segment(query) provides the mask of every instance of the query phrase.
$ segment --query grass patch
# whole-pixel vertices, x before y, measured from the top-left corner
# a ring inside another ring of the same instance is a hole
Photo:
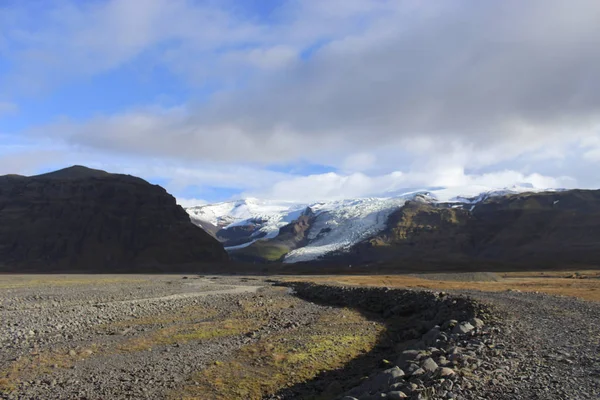
[[[246,259],[253,259],[273,262],[281,260],[290,250],[287,246],[268,243],[268,242],[259,240],[251,245],[231,252],[234,255]]]
[[[100,348],[93,343],[88,348],[80,349],[74,355],[70,355],[69,350],[59,349],[61,350],[39,352],[35,351],[26,356],[20,358],[12,363],[7,369],[0,371],[0,393],[9,393],[17,389],[18,385],[21,381],[30,380],[41,374],[46,374],[60,368],[70,368],[77,362],[89,358],[94,354],[100,352]]]
[[[195,322],[211,318],[217,315],[217,309],[201,306],[187,306],[176,311],[162,314],[145,316],[131,319],[113,322],[112,323],[99,326],[99,328],[108,330],[141,326],[145,327],[157,325],[158,326],[178,323]]]
[[[191,379],[194,383],[172,394],[170,398],[175,399],[200,400],[259,399],[277,392],[282,389],[314,378],[321,372],[340,368],[356,357],[369,351],[376,345],[379,336],[383,330],[383,326],[370,321],[356,311],[336,309],[324,315],[314,324],[309,327],[303,327],[291,333],[282,333],[267,337],[254,344],[246,346],[239,350],[232,361],[219,362],[195,374]]]
[[[22,275],[2,274],[0,277],[0,289],[34,288],[37,287],[55,287],[79,285],[104,285],[127,284],[154,284],[150,278],[130,276],[113,276],[83,275],[37,275]]]
[[[17,389],[20,382],[33,379],[41,375],[50,374],[60,368],[70,368],[78,362],[93,356],[107,356],[118,353],[129,353],[148,350],[156,346],[205,340],[232,335],[238,335],[249,330],[257,329],[265,321],[258,319],[248,319],[236,314],[233,318],[209,321],[206,320],[219,315],[215,309],[199,306],[190,306],[173,313],[166,313],[153,316],[149,316],[98,326],[100,330],[111,331],[140,326],[170,325],[166,327],[157,329],[143,336],[131,337],[123,336],[123,340],[110,347],[105,345],[101,347],[94,345],[88,348],[78,349],[75,356],[69,355],[69,349],[62,349],[48,350],[32,353],[13,362],[5,369],[0,372],[0,393],[9,393]]]
[[[243,318],[230,319],[189,324],[177,325],[157,330],[146,336],[134,338],[118,344],[117,349],[118,352],[135,352],[147,350],[157,346],[206,340],[222,337],[239,335],[246,332],[258,329],[266,321]]]

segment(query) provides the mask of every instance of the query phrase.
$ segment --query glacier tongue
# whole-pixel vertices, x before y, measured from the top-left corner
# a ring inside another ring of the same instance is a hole
[[[383,230],[390,214],[408,200],[417,200],[435,203],[450,203],[471,204],[473,208],[478,203],[490,197],[527,192],[536,192],[547,191],[552,189],[536,189],[524,183],[507,188],[497,189],[476,185],[466,187],[438,188],[427,190],[418,190],[396,193],[392,196],[332,201],[309,204],[284,201],[260,200],[255,198],[191,207],[186,209],[193,222],[204,221],[225,229],[232,227],[252,225],[259,229],[250,237],[249,242],[227,248],[230,250],[239,249],[250,245],[255,241],[277,237],[280,228],[295,220],[310,206],[315,218],[308,234],[308,245],[291,251],[285,257],[284,262],[290,263],[314,260],[331,252],[347,249],[353,245],[374,235]],[[265,234],[261,239],[257,238],[259,232]]]
[[[291,263],[313,260],[331,252],[345,249],[375,234],[384,228],[389,214],[406,202],[406,198],[402,197],[385,199],[375,198],[339,201],[328,203],[318,203],[310,207],[317,215],[309,234],[309,245],[292,251],[286,255],[284,262]]]

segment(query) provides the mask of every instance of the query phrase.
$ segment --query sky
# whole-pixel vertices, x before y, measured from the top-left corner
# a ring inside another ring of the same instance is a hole
[[[164,187],[184,205],[249,197],[307,202],[355,197],[382,196],[408,188],[482,186],[500,188],[525,183],[541,188],[600,188],[600,2],[594,0],[419,1],[415,0],[0,0],[0,173],[37,174],[77,164],[113,172],[133,174]]]

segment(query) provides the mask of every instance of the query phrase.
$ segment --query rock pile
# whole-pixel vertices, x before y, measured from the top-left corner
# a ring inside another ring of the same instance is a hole
[[[377,313],[385,318],[394,342],[394,350],[384,362],[388,368],[373,373],[358,385],[345,393],[341,400],[400,399],[457,399],[472,398],[474,394],[483,390],[484,385],[502,385],[502,375],[509,371],[497,367],[494,361],[496,343],[493,335],[495,328],[486,325],[485,320],[490,318],[489,309],[467,297],[432,292],[379,288],[358,288],[301,284],[292,284],[298,296],[319,303],[352,307],[364,311]]]

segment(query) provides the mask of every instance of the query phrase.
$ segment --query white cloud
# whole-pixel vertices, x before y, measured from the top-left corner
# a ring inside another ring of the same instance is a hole
[[[207,201],[201,199],[191,198],[181,198],[179,197],[175,200],[177,200],[177,204],[185,208],[195,206],[207,204]]]
[[[564,141],[584,137],[600,125],[600,81],[594,78],[600,67],[600,54],[588,39],[600,36],[599,2],[578,0],[578,8],[557,0],[546,1],[487,3],[473,7],[469,1],[435,6],[392,1],[379,3],[360,1],[325,6],[320,2],[288,3],[278,21],[288,21],[267,26],[240,19],[219,9],[197,7],[181,1],[173,3],[155,0],[137,16],[135,0],[107,4],[93,13],[94,19],[84,27],[79,19],[69,25],[70,34],[80,33],[74,53],[81,48],[90,48],[94,56],[121,64],[149,46],[171,39],[182,41],[161,53],[172,70],[187,69],[202,80],[205,73],[222,73],[234,80],[246,75],[248,81],[241,87],[234,85],[218,93],[207,103],[166,110],[158,109],[135,110],[97,118],[82,124],[59,124],[54,134],[60,137],[62,129],[73,144],[145,155],[243,162],[293,162],[305,158],[321,161],[334,151],[334,158],[353,157],[352,153],[369,153],[385,144],[434,161],[439,156],[463,157],[465,168],[485,167]],[[324,36],[328,40],[309,58],[295,63],[297,52]],[[109,25],[110,31],[128,38],[115,49],[97,27]],[[245,75],[245,68],[258,65],[268,71]],[[317,26],[317,36],[308,35],[308,28]],[[206,21],[206,28],[198,33],[198,21]],[[358,25],[356,17],[367,9],[367,13]],[[135,30],[125,23],[131,14]],[[337,18],[331,10],[341,7]],[[121,16],[108,23],[109,16]],[[177,15],[183,20],[171,24]],[[225,28],[235,23],[232,32]],[[94,69],[103,64],[92,62]]]
[[[377,159],[375,155],[371,153],[356,153],[348,156],[343,160],[342,168],[347,171],[365,171],[370,169],[376,165]]]
[[[507,170],[484,174],[466,174],[462,169],[457,167],[423,173],[418,172],[408,173],[397,171],[385,175],[370,176],[360,173],[345,175],[334,173],[318,174],[300,177],[295,177],[278,182],[264,192],[248,192],[247,196],[263,197],[290,201],[311,202],[325,200],[336,200],[349,198],[389,196],[409,190],[425,189],[433,187],[465,188],[478,187],[491,189],[504,188],[519,184],[527,183],[536,188],[570,188],[576,186],[576,181],[569,177],[563,176],[556,178],[535,173],[531,174],[524,174],[517,171]]]
[[[424,3],[411,1],[321,0],[288,0],[269,15],[268,22],[238,10],[232,2],[197,2],[181,0],[114,0],[99,2],[59,2],[36,14],[22,1],[15,10],[0,9],[0,50],[17,68],[0,79],[0,85],[14,91],[20,85],[39,87],[93,76],[125,66],[135,71],[148,65],[164,67],[190,85],[211,83],[219,89],[206,101],[165,108],[151,106],[132,108],[82,121],[66,118],[27,132],[37,138],[50,137],[65,146],[98,155],[97,159],[121,169],[122,160],[141,175],[168,177],[173,191],[189,185],[228,187],[272,197],[316,199],[365,196],[413,186],[509,185],[526,181],[543,186],[600,185],[592,165],[600,159],[598,132],[600,125],[600,53],[596,38],[600,37],[600,3],[594,0],[535,0],[529,1]],[[335,167],[339,173],[299,176],[269,172],[267,164],[315,163]],[[156,161],[157,168],[144,167],[139,159]],[[37,30],[22,29],[35,24]]]

